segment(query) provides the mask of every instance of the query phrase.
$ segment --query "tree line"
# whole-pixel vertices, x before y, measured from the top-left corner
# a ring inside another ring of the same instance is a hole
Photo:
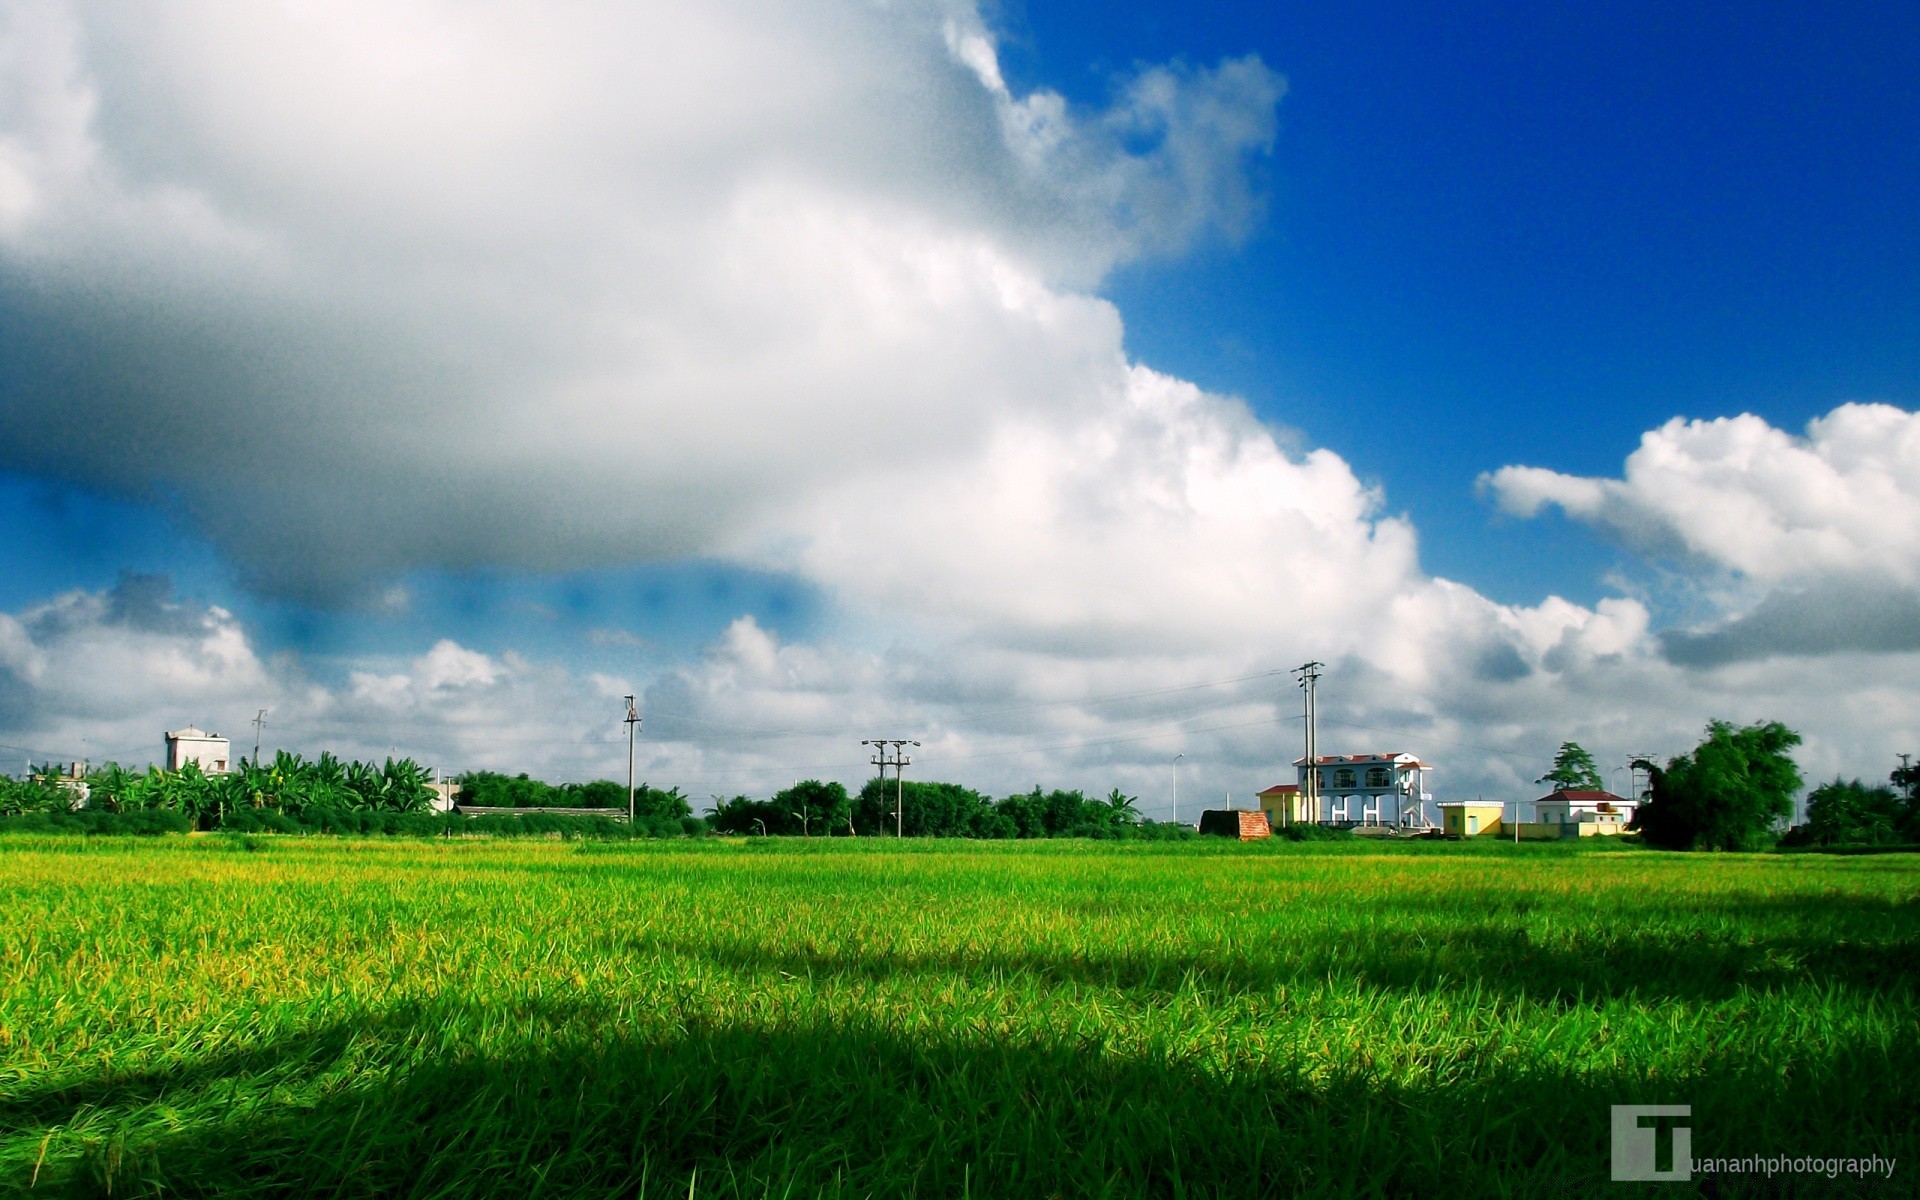
[[[854,795],[838,782],[802,781],[762,801],[742,795],[718,802],[711,818],[712,827],[720,833],[804,836],[889,836],[1000,839],[1076,837],[1080,838],[1173,840],[1195,836],[1190,826],[1142,819],[1136,799],[1114,788],[1104,799],[1089,798],[1082,791],[1038,788],[997,799],[958,784],[928,781],[893,781],[874,776]]]
[[[471,771],[455,777],[459,787],[457,803],[485,808],[516,809],[549,808],[602,810],[624,816],[628,806],[627,785],[607,780],[552,785],[523,773],[513,776],[491,771]],[[662,789],[638,782],[633,791],[634,827],[655,836],[674,836],[703,832],[707,825],[692,814],[691,805],[677,787]]]
[[[154,766],[139,772],[112,762],[84,773],[87,808],[107,812],[180,812],[195,823],[209,828],[224,814],[256,809],[294,816],[323,812],[411,813],[427,810],[433,797],[431,771],[409,758],[386,759],[384,763],[339,760],[327,752],[310,761],[295,753],[280,750],[271,763],[254,763],[243,758],[235,771],[210,775],[191,761],[173,771]],[[78,794],[50,765],[23,781],[0,780],[0,814],[72,811]]]
[[[1661,763],[1638,759],[1633,766],[1647,773],[1648,785],[1629,828],[1650,845],[1666,849],[1748,851],[1764,849],[1777,843],[1789,846],[1875,846],[1920,844],[1920,767],[1907,760],[1891,772],[1887,786],[1837,778],[1809,793],[1804,822],[1789,826],[1804,780],[1791,752],[1803,742],[1799,734],[1776,720],[1739,726],[1727,721],[1712,721],[1696,749]],[[1601,790],[1599,772],[1590,755],[1575,742],[1563,743],[1550,771],[1538,781],[1559,787]]]

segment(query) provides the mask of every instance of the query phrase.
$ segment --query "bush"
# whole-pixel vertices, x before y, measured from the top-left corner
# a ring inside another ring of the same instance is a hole
[[[184,813],[158,810],[142,810],[123,812],[84,809],[79,811],[27,813],[0,817],[0,832],[37,833],[59,833],[93,836],[156,836],[190,831],[193,819]]]
[[[1283,826],[1274,830],[1274,837],[1293,842],[1318,842],[1352,840],[1355,835],[1348,829],[1332,827],[1308,823],[1297,823]]]

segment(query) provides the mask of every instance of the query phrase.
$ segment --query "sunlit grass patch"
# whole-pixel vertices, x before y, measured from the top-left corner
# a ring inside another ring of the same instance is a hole
[[[1920,865],[1910,860],[1330,847],[750,841],[637,844],[360,841],[218,837],[63,846],[23,839],[0,848],[0,1186],[110,1194],[601,1195],[1191,1195],[1535,1192],[1605,1180],[1608,1105],[1633,1101],[1694,1104],[1696,1153],[1913,1154]]]

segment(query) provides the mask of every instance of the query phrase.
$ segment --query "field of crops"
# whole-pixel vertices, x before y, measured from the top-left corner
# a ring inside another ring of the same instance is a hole
[[[1920,1173],[1920,862],[1912,856],[1694,856],[1580,847],[863,843],[765,839],[644,844],[436,842],[212,836],[153,840],[13,838],[0,845],[0,1192],[136,1195],[1155,1196],[1549,1194],[1606,1180],[1610,1104],[1691,1103],[1695,1156],[1754,1152],[1895,1157],[1897,1193]]]

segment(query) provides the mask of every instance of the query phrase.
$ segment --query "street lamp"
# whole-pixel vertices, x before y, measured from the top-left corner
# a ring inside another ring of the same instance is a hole
[[[1172,797],[1171,804],[1172,822],[1178,825],[1177,808],[1177,772],[1178,762],[1185,757],[1183,753],[1175,755],[1171,763],[1172,781]]]

